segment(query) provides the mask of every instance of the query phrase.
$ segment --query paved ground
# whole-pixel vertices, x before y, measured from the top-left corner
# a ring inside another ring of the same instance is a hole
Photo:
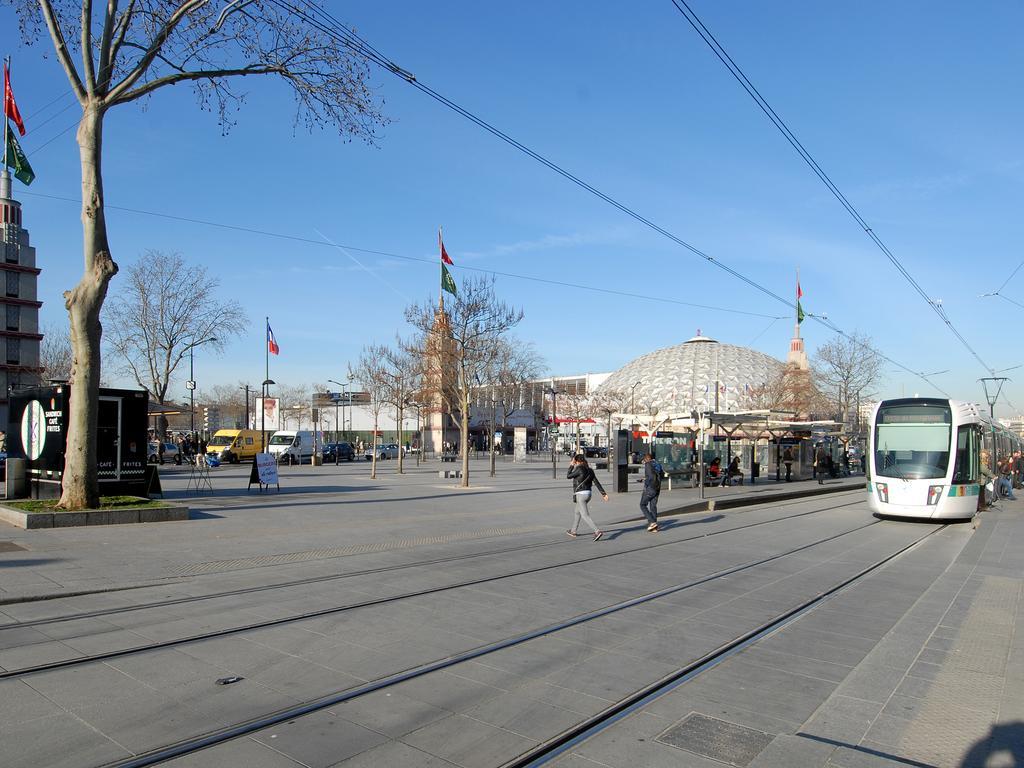
[[[138,754],[345,690],[352,697],[166,763],[177,766],[500,766],[589,717],[931,534],[927,538],[810,611],[567,749],[553,764],[568,766],[1024,766],[1024,644],[1022,628],[1024,529],[1021,502],[984,514],[977,528],[874,521],[855,479],[825,485],[830,495],[782,501],[779,493],[818,486],[800,483],[709,490],[708,496],[756,498],[756,505],[673,517],[654,535],[635,522],[637,491],[594,504],[595,517],[609,535],[599,543],[564,536],[571,509],[564,462],[555,481],[549,465],[504,466],[490,479],[481,461],[469,491],[437,478],[437,464],[397,477],[391,461],[370,481],[366,464],[282,469],[282,493],[245,493],[248,472],[233,467],[214,475],[215,494],[193,501],[202,518],[183,523],[40,531],[0,530],[0,764],[7,766],[113,766]],[[447,667],[361,695],[362,686],[444,659]],[[183,497],[188,470],[164,472],[169,497]],[[697,491],[663,493],[662,509],[691,505]],[[155,644],[158,648],[79,663],[77,659]],[[56,661],[75,665],[29,673],[31,667]],[[196,640],[197,635],[249,626],[225,636]]]

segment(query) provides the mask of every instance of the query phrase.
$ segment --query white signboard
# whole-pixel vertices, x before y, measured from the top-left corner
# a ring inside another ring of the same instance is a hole
[[[256,465],[260,485],[279,485],[277,460],[274,455],[267,453],[260,453],[256,455]]]
[[[525,462],[527,459],[527,429],[524,427],[516,427],[514,430],[514,462]]]
[[[280,404],[278,398],[255,398],[254,424],[253,428],[259,430],[265,429],[269,432],[278,431],[280,428]]]

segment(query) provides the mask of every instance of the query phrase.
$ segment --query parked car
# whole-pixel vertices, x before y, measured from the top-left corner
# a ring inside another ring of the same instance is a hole
[[[163,456],[160,455],[160,444],[157,440],[149,443],[148,448],[148,459],[149,463],[158,463],[162,464],[166,461],[172,461],[179,466],[182,462],[182,457],[178,446],[172,442],[164,442],[164,447]]]
[[[397,459],[399,454],[399,446],[396,444],[377,445],[376,454],[378,460],[393,459]],[[364,458],[368,461],[372,460],[374,455],[374,450],[371,444],[364,452]]]
[[[323,449],[323,460],[326,464],[328,462],[345,461],[353,462],[355,455],[355,451],[352,445],[348,442],[326,443]]]
[[[608,449],[604,446],[583,446],[584,455],[588,458],[608,458]]]

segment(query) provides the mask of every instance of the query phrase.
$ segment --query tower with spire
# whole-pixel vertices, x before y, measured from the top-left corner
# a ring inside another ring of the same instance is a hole
[[[790,346],[787,358],[787,365],[791,365],[800,371],[809,371],[810,367],[804,347],[804,342],[800,334],[800,326],[804,318],[804,314],[800,300],[803,294],[801,289],[798,270],[797,277],[794,334],[790,342]]]
[[[0,426],[6,431],[9,417],[9,392],[15,387],[39,384],[40,375],[40,344],[43,336],[39,333],[39,310],[42,304],[37,298],[37,286],[40,269],[36,267],[36,253],[30,242],[28,231],[22,227],[22,205],[12,197],[12,180],[9,172],[5,167],[0,174],[0,241],[2,245],[3,257],[0,263],[4,293],[0,301],[3,305],[2,317],[5,325],[0,326]]]

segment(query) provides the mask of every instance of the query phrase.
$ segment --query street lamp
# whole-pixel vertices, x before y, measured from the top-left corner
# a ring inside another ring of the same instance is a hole
[[[191,438],[195,440],[194,407],[194,392],[196,387],[196,383],[194,379],[194,348],[199,345],[218,341],[217,337],[210,337],[200,341],[196,341],[189,345],[190,363],[190,372],[189,379],[186,383],[186,387],[190,393],[190,426]]]
[[[261,431],[261,453],[266,453],[266,432],[265,428],[266,402],[268,394],[268,387],[277,383],[269,378],[263,381],[261,385],[262,389]]]
[[[338,408],[339,404],[344,408],[345,397],[346,393],[346,388],[350,382],[337,382],[339,381],[329,379],[327,383],[333,383],[342,387],[342,398],[336,402],[336,433],[338,430]],[[344,429],[344,414],[342,417],[342,426]],[[340,439],[336,435],[336,440]],[[347,436],[347,429],[346,434]]]
[[[636,387],[640,385],[643,381],[637,381],[630,387],[631,391],[631,407],[630,409],[631,413],[631,417],[635,412],[635,391]]]
[[[552,408],[551,429],[549,429],[549,441],[551,444],[551,451],[553,479],[557,479],[557,469],[556,442],[553,432],[558,429],[557,425],[556,406],[556,397],[558,392],[554,387],[554,380],[552,380],[552,385],[545,390],[545,394],[550,394],[552,398]]]

